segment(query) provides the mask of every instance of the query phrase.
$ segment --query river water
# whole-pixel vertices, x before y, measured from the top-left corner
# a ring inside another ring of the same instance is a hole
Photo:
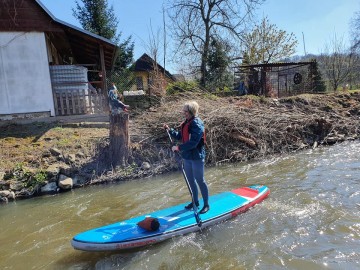
[[[70,244],[71,237],[82,231],[188,201],[189,197],[187,189],[180,172],[158,177],[114,184],[89,187],[58,195],[41,197],[0,205],[0,269],[203,269],[360,269],[360,142],[356,141],[279,157],[266,161],[206,168],[206,176],[211,193],[217,193],[252,184],[265,184],[270,188],[271,194],[265,201],[235,218],[205,229],[200,232],[174,238],[152,246],[127,252],[85,252],[74,250]]]

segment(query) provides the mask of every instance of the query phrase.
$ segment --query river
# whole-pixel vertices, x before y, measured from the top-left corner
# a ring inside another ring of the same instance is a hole
[[[87,187],[58,195],[41,197],[0,205],[0,269],[203,269],[360,269],[360,142],[356,141],[310,150],[306,150],[300,153],[272,158],[266,161],[226,165],[206,169],[206,176],[211,193],[217,193],[252,184],[264,184],[270,188],[271,194],[265,201],[233,219],[205,229],[200,232],[174,238],[152,246],[127,252],[85,252],[74,250],[70,244],[71,237],[82,231],[167,207],[189,200],[188,191],[180,172],[157,177],[106,185]]]

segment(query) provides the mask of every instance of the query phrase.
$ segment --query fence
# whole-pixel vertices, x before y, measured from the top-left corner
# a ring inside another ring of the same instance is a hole
[[[132,95],[130,96],[124,96],[124,102],[128,105],[129,105],[131,109],[137,109],[142,110],[147,109],[151,107],[155,107],[159,105],[161,102],[161,98],[156,96],[142,95],[140,96]]]
[[[140,73],[133,72],[129,70],[124,70],[124,72],[112,71],[107,72],[107,83],[114,82],[117,87],[120,94],[125,104],[129,105],[133,109],[147,109],[151,107],[159,105],[161,101],[161,96],[159,93],[165,93],[165,89],[158,90],[155,86],[154,81],[149,79],[150,75],[144,72]]]
[[[61,116],[69,115],[88,114],[99,114],[103,113],[106,109],[106,102],[104,95],[95,93],[94,94],[90,93],[85,93],[87,92],[83,89],[79,90],[61,90],[54,93],[54,99],[55,111],[56,115]]]
[[[97,71],[93,65],[87,65],[83,66],[75,65],[55,65],[50,67],[50,73],[54,99],[55,114],[58,116],[85,114],[100,114],[106,112],[108,107],[106,97],[103,90],[96,86],[101,86],[101,80],[99,76],[99,71]]]

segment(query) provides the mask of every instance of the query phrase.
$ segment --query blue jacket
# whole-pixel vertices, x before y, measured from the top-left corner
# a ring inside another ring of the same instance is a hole
[[[195,117],[190,124],[189,127],[190,140],[186,142],[179,145],[179,148],[182,158],[188,160],[194,160],[205,159],[205,143],[203,139],[202,139],[204,131],[204,125],[201,119],[197,117]],[[170,129],[170,135],[178,140],[182,140],[181,132],[177,131],[173,129]]]

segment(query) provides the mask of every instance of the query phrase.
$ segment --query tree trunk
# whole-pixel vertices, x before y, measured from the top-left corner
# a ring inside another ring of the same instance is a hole
[[[110,115],[110,147],[109,151],[110,157],[110,161],[113,167],[115,168],[118,166],[124,167],[128,165],[129,147],[130,141],[129,132],[128,127],[129,129],[129,114],[124,112],[113,114],[112,112]]]

